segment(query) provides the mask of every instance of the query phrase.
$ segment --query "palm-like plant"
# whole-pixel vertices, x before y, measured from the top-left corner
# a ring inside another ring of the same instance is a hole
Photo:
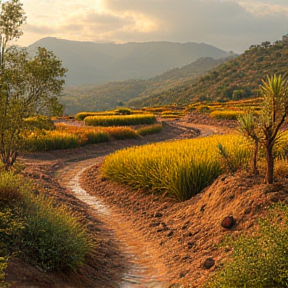
[[[259,118],[259,126],[263,134],[262,138],[261,140],[265,148],[266,152],[266,161],[267,165],[266,176],[266,182],[270,184],[273,183],[274,160],[273,157],[273,148],[280,128],[284,122],[288,112],[288,81],[280,75],[274,75],[270,77],[267,76],[266,81],[262,80],[262,86],[261,84],[260,89],[263,99],[262,112]]]

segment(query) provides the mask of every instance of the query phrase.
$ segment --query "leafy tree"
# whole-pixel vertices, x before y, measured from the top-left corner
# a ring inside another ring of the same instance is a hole
[[[53,53],[48,51],[44,48],[39,48],[34,57],[30,57],[25,49],[21,49],[13,46],[7,48],[8,41],[18,38],[23,34],[20,28],[26,18],[19,0],[11,0],[1,4],[2,10],[0,14],[0,32],[2,35],[1,41],[0,92],[0,159],[7,170],[13,165],[17,157],[23,141],[21,136],[26,128],[24,119],[39,114],[51,115],[55,112],[61,112],[61,106],[58,102],[56,96],[60,95],[65,82],[63,79],[67,70],[62,67],[62,63]]]

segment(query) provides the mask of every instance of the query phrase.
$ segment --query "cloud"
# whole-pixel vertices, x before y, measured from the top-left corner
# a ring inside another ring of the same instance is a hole
[[[282,34],[286,32],[283,28],[283,24],[287,23],[288,11],[279,8],[279,5],[255,2],[253,8],[266,6],[266,14],[264,15],[253,13],[251,6],[251,0],[245,4],[250,3],[250,10],[243,4],[230,1],[196,0],[148,0],[144,1],[126,0],[104,0],[103,4],[110,12],[122,14],[128,12],[146,16],[151,21],[155,21],[154,30],[150,32],[150,40],[162,40],[186,42],[191,41],[208,43],[222,48],[228,50],[242,51],[249,48],[250,44],[259,43],[268,39],[273,40],[279,39]],[[135,38],[139,41],[142,35],[131,32],[131,34],[118,35],[118,37]]]
[[[27,31],[39,39],[42,34],[62,38],[86,41],[128,42],[133,41],[141,42],[148,41],[201,42],[210,44],[226,50],[232,50],[239,52],[248,49],[251,44],[260,43],[267,40],[272,41],[280,39],[282,35],[287,33],[288,25],[288,5],[287,0],[185,0],[88,0],[84,1],[68,0],[62,4],[59,0],[56,5],[50,0],[43,1],[27,0],[23,2],[29,9]]]

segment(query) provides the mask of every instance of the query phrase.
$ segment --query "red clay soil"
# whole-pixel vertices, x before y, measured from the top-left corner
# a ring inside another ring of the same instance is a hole
[[[18,259],[12,259],[6,271],[7,280],[14,287],[104,287],[199,287],[230,254],[230,249],[218,247],[222,240],[228,235],[236,235],[240,233],[253,231],[257,219],[271,203],[286,200],[288,191],[287,183],[279,183],[271,186],[263,185],[263,177],[253,177],[247,174],[222,175],[209,187],[192,199],[180,203],[166,197],[148,194],[144,191],[134,191],[129,188],[102,178],[99,169],[104,156],[120,148],[171,139],[188,138],[197,136],[197,131],[191,126],[201,129],[205,136],[214,133],[226,133],[230,127],[235,127],[235,123],[229,122],[228,128],[208,117],[201,119],[197,117],[197,124],[192,122],[194,116],[190,115],[179,121],[167,122],[159,135],[151,135],[139,140],[117,141],[106,144],[93,145],[69,151],[56,151],[26,155],[22,158],[27,167],[23,173],[34,179],[35,189],[55,197],[56,201],[65,203],[79,213],[96,243],[95,251],[88,257],[84,266],[75,272],[45,274],[40,270]],[[77,199],[69,187],[70,180],[83,170],[80,181],[82,187],[89,194],[104,202],[111,215],[102,215],[96,208]],[[147,269],[140,273],[155,276],[155,282],[145,282],[144,275],[142,284],[123,284],[123,278],[134,264]],[[233,216],[236,222],[231,229],[222,228],[221,223],[226,216]],[[171,286],[174,282],[178,285]]]

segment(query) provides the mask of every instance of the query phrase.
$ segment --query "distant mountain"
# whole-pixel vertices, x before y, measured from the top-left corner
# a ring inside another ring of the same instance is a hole
[[[189,83],[185,83],[158,93],[154,93],[141,98],[129,101],[129,106],[133,107],[156,106],[166,104],[171,104],[176,103],[180,105],[186,105],[194,102],[203,101],[215,101],[237,100],[243,98],[259,97],[259,87],[261,80],[267,76],[265,75],[282,74],[288,75],[288,45],[283,45],[281,41],[277,41],[274,45],[269,45],[265,42],[260,45],[253,45],[244,53],[212,69],[206,74]]]
[[[181,68],[176,68],[147,80],[127,80],[114,82],[98,85],[72,86],[70,85],[65,87],[64,92],[64,96],[59,99],[65,105],[65,113],[70,115],[75,114],[81,111],[100,111],[113,109],[122,105],[129,105],[129,101],[137,98],[141,99],[176,87],[177,86],[190,83],[199,76],[204,74],[212,68],[222,63],[228,59],[216,59],[206,57],[205,58],[201,58],[192,63]]]
[[[217,59],[228,56],[226,52],[207,44],[187,43],[155,42],[118,44],[108,43],[78,42],[48,37],[39,40],[28,47],[28,51],[35,51],[37,47],[43,47],[54,52],[63,62],[63,66],[68,68],[66,83],[68,85],[102,84],[112,81],[116,81],[128,79],[146,79],[150,78],[174,68],[181,67],[202,57],[211,57]]]

